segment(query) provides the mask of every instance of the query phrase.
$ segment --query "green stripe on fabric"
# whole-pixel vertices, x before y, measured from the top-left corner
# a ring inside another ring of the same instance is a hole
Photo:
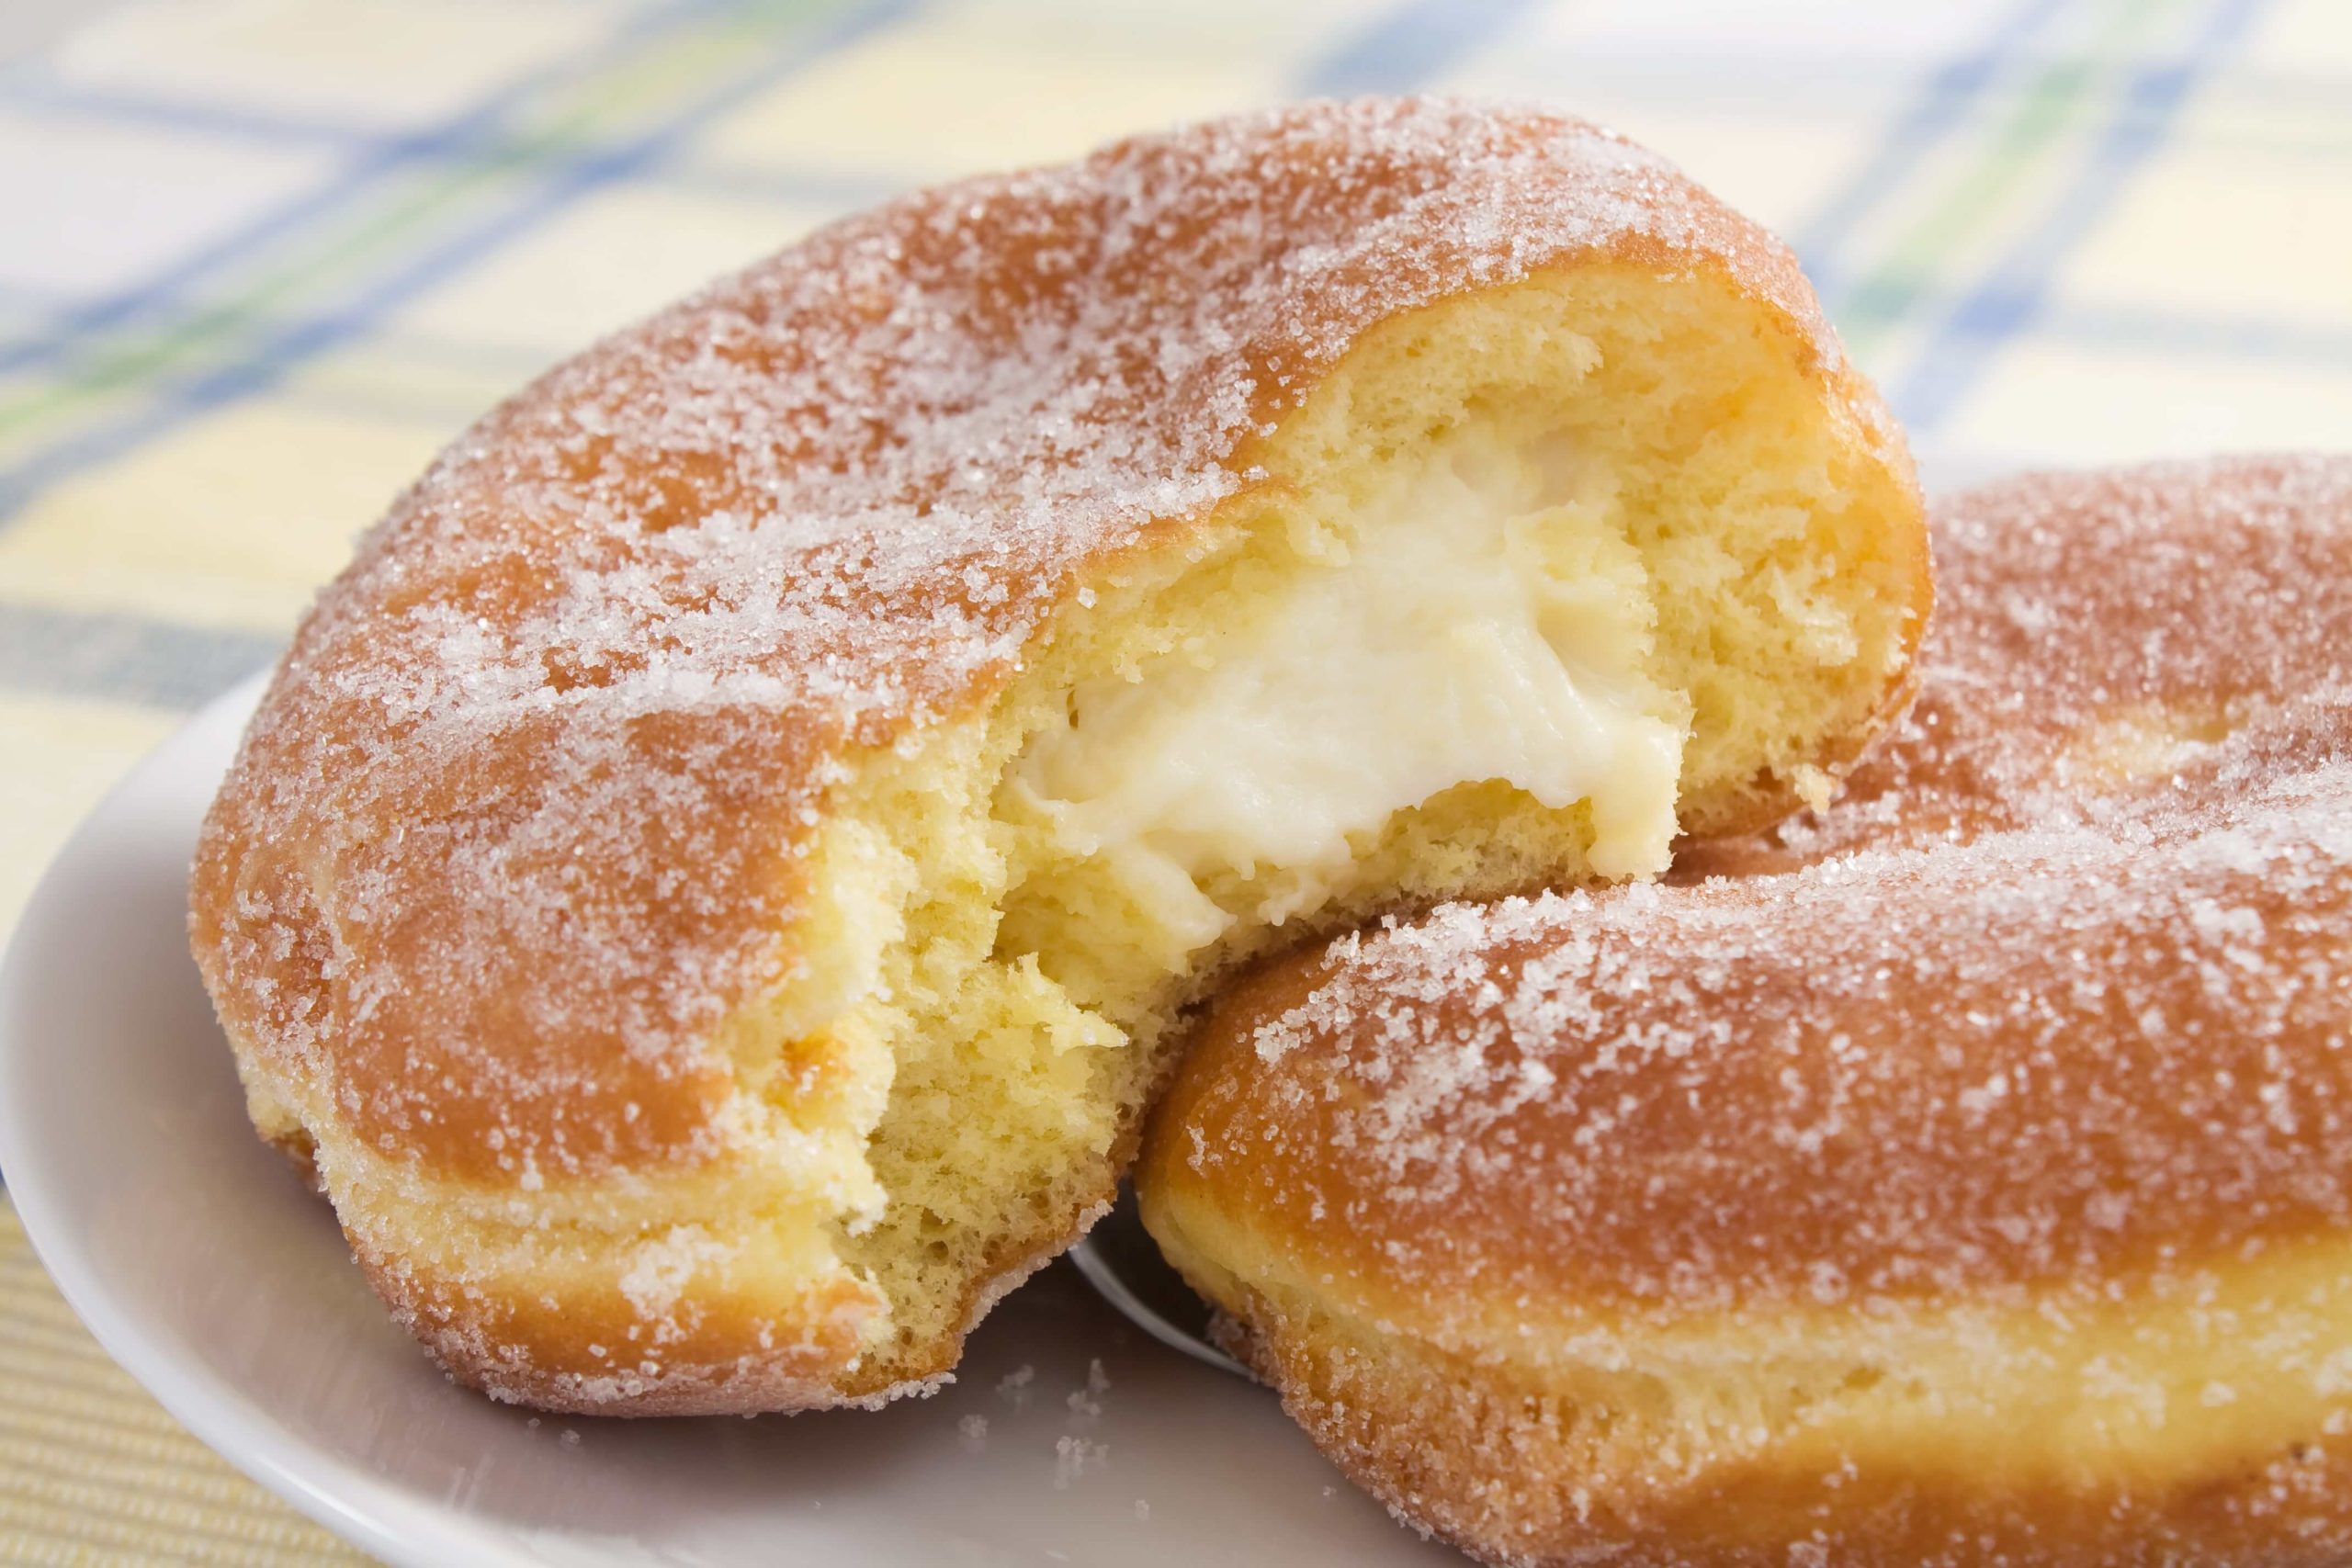
[[[2166,12],[2177,10],[2180,0],[2117,0],[2084,54],[2055,61],[2034,75],[2019,96],[2013,112],[1996,127],[1984,149],[1960,171],[1957,179],[1915,222],[1900,233],[1879,261],[1863,270],[1839,309],[1839,331],[1849,349],[1863,359],[1927,299],[1951,288],[1945,259],[1959,244],[1996,219],[2003,207],[2019,194],[2068,129],[2082,119],[2091,90],[2128,64],[2131,50]]]
[[[409,186],[392,188],[390,201],[312,239],[304,254],[258,274],[227,299],[198,310],[172,330],[125,344],[101,338],[77,367],[49,384],[0,400],[0,440],[19,446],[86,412],[88,405],[141,389],[195,362],[233,360],[239,342],[302,299],[331,296],[360,283],[369,264],[399,254],[406,242],[458,210],[579,158],[640,118],[651,118],[692,96],[761,47],[846,8],[839,0],[790,0],[713,22],[582,83],[531,129],[495,143],[477,161],[422,168]]]

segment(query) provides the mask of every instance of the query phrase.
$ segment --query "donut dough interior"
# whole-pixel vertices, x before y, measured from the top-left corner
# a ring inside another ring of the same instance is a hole
[[[826,1192],[832,1206],[811,1214],[804,1198],[770,1214],[794,1269],[849,1269],[888,1295],[888,1317],[860,1359],[853,1387],[880,1393],[941,1371],[986,1297],[1065,1241],[1069,1218],[1109,1193],[1187,1007],[1240,961],[1401,902],[1663,870],[1678,832],[1739,828],[1828,782],[1815,762],[1871,725],[1916,639],[1919,559],[1905,553],[1908,483],[1862,438],[1785,328],[1716,279],[1608,264],[1548,274],[1396,317],[1365,336],[1256,449],[1259,468],[1206,525],[1155,536],[1076,594],[1002,700],[851,771],[813,843],[820,894],[795,982],[734,1022],[730,1038],[776,1116],[805,1127],[777,1195]]]

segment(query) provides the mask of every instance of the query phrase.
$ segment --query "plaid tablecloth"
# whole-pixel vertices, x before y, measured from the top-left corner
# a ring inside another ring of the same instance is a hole
[[[271,658],[305,601],[398,487],[472,416],[555,357],[841,211],[945,175],[1065,156],[1118,133],[1285,96],[1433,88],[1551,97],[1653,145],[1796,243],[1851,347],[1906,419],[1933,481],[2013,467],[2261,446],[2352,446],[2352,6],[2336,0],[2027,0],[1916,6],[1851,0],[1757,6],[1736,0],[177,0],[96,6],[21,0],[0,10],[0,924],[6,931],[46,859],[112,778],[204,699]],[[340,1549],[213,1459],[113,1369],[62,1309],[0,1210],[0,1561],[324,1561]]]

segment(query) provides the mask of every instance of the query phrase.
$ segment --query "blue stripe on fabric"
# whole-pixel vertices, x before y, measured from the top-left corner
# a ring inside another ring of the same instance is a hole
[[[0,104],[59,114],[80,114],[110,125],[129,125],[224,141],[246,141],[268,146],[374,151],[399,141],[398,156],[407,164],[463,163],[502,156],[530,139],[491,136],[473,141],[421,132],[401,139],[335,121],[206,104],[178,103],[40,82],[0,86]],[[670,168],[658,176],[662,188],[738,198],[763,199],[843,209],[872,205],[903,189],[903,181],[885,171],[861,172],[838,168],[739,167],[711,164]],[[9,368],[8,349],[0,349],[0,369]],[[582,138],[576,150],[593,149],[594,139]]]
[[[101,699],[172,708],[195,707],[276,658],[285,643],[279,636],[184,625],[122,614],[78,612],[18,602],[0,601],[0,690],[84,699]]]
[[[42,490],[76,472],[129,451],[176,424],[271,385],[300,362],[363,333],[396,307],[467,267],[556,211],[606,185],[641,172],[701,127],[789,74],[916,12],[922,0],[873,0],[780,52],[766,65],[634,139],[573,160],[531,195],[478,225],[424,251],[343,309],[294,322],[263,339],[247,357],[180,385],[152,407],[60,444],[0,477],[0,528]]]
[[[1898,416],[1915,432],[1932,431],[1946,420],[1990,366],[2003,345],[2024,330],[2042,309],[2055,275],[2072,251],[2099,223],[2131,180],[2168,139],[2191,92],[2244,39],[2263,0],[2222,0],[2207,17],[2183,57],[2145,67],[2132,75],[2120,104],[2085,163],[2045,215],[1944,318],[1890,400]]]
[[[1315,96],[1343,96],[1367,93],[1405,91],[1422,86],[1455,64],[1531,9],[1531,0],[1408,0],[1306,65],[1297,78],[1302,90]]]
[[[296,232],[372,184],[422,161],[459,159],[478,154],[507,117],[537,92],[639,52],[653,39],[713,10],[718,0],[683,0],[635,12],[619,29],[571,60],[520,73],[453,118],[427,130],[359,141],[357,155],[336,169],[319,186],[261,214],[216,241],[190,251],[143,281],[71,310],[23,343],[0,347],[0,372],[48,366],[72,352],[85,337],[172,303],[209,276],[289,233]]]
[[[1833,319],[1842,288],[1842,253],[1855,232],[1882,203],[1904,186],[1920,163],[1964,122],[1969,107],[1997,77],[2005,63],[2066,8],[2067,0],[2024,0],[2004,15],[1973,51],[1946,63],[1928,76],[1920,94],[1893,124],[1868,160],[1797,232],[1792,245]]]

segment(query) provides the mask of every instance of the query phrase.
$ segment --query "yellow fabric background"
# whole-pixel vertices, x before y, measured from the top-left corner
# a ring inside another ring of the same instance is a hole
[[[1072,0],[180,0],[54,10],[0,77],[0,932],[12,926],[43,864],[109,783],[206,697],[265,660],[388,498],[474,414],[561,354],[845,209],[954,173],[1065,156],[1117,133],[1293,96],[1426,88],[1553,97],[1655,146],[1797,243],[1854,351],[1911,423],[1931,479],[2232,447],[2352,445],[2352,9],[2327,0],[2043,0],[1928,7],[1849,0],[1534,4],[1521,0],[1198,0],[1164,6]],[[80,1331],[0,1208],[0,1561],[325,1562],[351,1556],[181,1432]]]

